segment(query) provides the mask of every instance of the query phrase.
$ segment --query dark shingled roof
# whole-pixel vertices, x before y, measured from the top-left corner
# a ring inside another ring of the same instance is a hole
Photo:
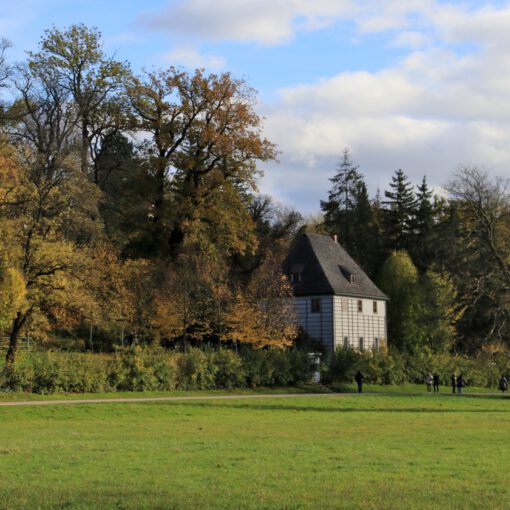
[[[387,296],[381,291],[376,286],[364,272],[340,245],[328,236],[315,234],[305,234],[300,237],[283,263],[283,272],[288,275],[292,273],[300,275],[298,281],[292,283],[295,296],[314,295],[336,295],[388,300]]]

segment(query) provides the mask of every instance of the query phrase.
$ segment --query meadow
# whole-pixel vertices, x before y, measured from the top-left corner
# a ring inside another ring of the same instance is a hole
[[[508,445],[510,426],[510,398],[497,396],[461,396],[395,393],[374,395],[325,395],[270,398],[115,404],[77,404],[70,406],[0,408],[0,509],[89,509],[229,509],[438,508],[510,508],[510,449]]]

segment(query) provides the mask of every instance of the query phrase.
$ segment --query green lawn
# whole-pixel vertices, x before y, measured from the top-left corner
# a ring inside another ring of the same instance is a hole
[[[416,508],[510,508],[510,399],[497,397],[449,397],[382,394],[177,402],[0,408],[0,509],[77,508],[241,509]]]

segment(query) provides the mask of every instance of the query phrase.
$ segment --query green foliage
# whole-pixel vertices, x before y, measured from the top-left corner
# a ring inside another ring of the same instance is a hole
[[[335,353],[327,367],[325,374],[326,380],[333,384],[338,383],[353,382],[354,374],[359,370],[363,373],[366,383],[382,385],[403,384],[423,384],[427,373],[438,373],[442,385],[449,385],[452,374],[462,374],[468,386],[497,388],[502,373],[510,374],[510,358],[507,353],[499,353],[490,355],[486,353],[476,358],[470,358],[442,353],[434,354],[428,348],[414,353],[401,353],[397,351],[359,352],[349,349],[339,349]]]
[[[162,349],[136,347],[132,350],[120,351],[113,355],[84,354],[80,353],[48,352],[21,353],[13,369],[0,371],[0,390],[23,391],[45,394],[59,392],[82,393],[93,393],[111,391],[162,391],[178,389],[187,390],[204,390],[242,388],[249,386],[279,386],[296,385],[310,381],[312,370],[306,353],[295,350],[245,350],[240,356],[228,349],[204,351],[199,349],[191,349],[186,353],[169,352]]]
[[[215,387],[228,389],[237,388],[241,388],[246,386],[246,369],[241,358],[230,350],[223,349],[214,353],[213,352],[212,361],[217,369],[215,375]]]
[[[379,277],[380,288],[389,296],[390,302],[388,309],[388,335],[389,345],[401,350],[412,350],[418,346],[423,345],[424,333],[419,327],[422,302],[421,297],[417,270],[406,251],[397,251],[392,253],[383,265]]]

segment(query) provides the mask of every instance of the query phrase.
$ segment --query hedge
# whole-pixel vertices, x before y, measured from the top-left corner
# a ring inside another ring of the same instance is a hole
[[[132,351],[126,350],[113,355],[67,352],[42,352],[20,353],[13,370],[2,370],[0,374],[0,391],[21,391],[45,394],[59,392],[86,393],[125,391],[148,391],[181,389],[194,390],[229,389],[262,386],[280,386],[295,385],[311,381],[312,370],[307,353],[295,350],[276,350],[244,351],[239,354],[227,349],[208,351],[193,349],[186,353],[147,348],[137,348]]]

